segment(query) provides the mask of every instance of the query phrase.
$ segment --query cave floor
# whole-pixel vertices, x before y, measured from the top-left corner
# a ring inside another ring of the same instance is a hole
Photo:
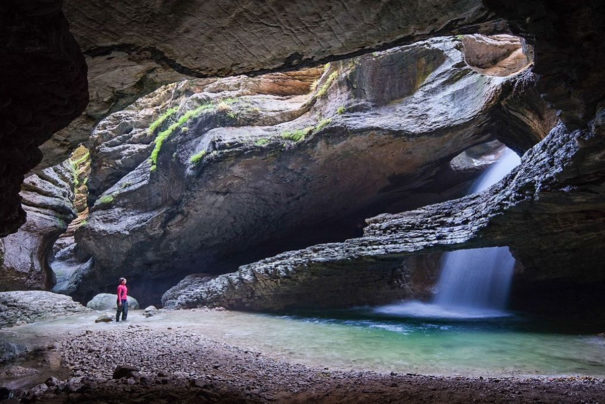
[[[6,402],[102,402],[109,403],[142,402],[426,402],[587,402],[594,403],[605,402],[605,379],[587,376],[559,377],[430,376],[399,372],[346,371],[335,369],[329,362],[322,366],[310,366],[285,360],[267,353],[230,345],[191,320],[193,314],[199,317],[214,311],[198,309],[173,312],[162,311],[156,316],[145,318],[140,311],[132,311],[126,323],[93,323],[99,314],[92,313],[0,330],[0,339],[25,346],[34,353],[23,360],[6,364],[0,370],[0,389]],[[136,369],[130,377],[113,379],[114,369],[122,364]]]

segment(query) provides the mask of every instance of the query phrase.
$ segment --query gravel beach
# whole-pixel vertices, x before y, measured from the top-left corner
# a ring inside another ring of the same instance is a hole
[[[291,363],[210,339],[191,326],[178,326],[158,320],[154,323],[131,322],[76,329],[58,336],[59,331],[48,331],[46,349],[37,349],[39,369],[49,364],[48,357],[61,362],[37,384],[9,391],[5,387],[0,397],[10,402],[88,403],[258,402],[319,402],[323,403],[376,402],[468,403],[473,402],[546,402],[595,403],[605,402],[605,380],[591,377],[542,378],[474,378],[431,376],[408,374],[342,371],[332,370],[327,362],[323,368],[312,367]],[[26,364],[19,367],[14,363],[2,367],[4,379],[19,372],[26,374]]]

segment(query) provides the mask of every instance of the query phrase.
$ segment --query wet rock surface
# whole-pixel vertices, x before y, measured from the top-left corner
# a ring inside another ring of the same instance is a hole
[[[73,301],[71,297],[44,291],[14,291],[12,292],[0,292],[0,328],[11,327],[17,325],[66,316],[66,315],[86,312],[88,309],[78,303]]]
[[[81,299],[91,293],[90,287],[108,288],[120,268],[128,268],[128,276],[164,284],[192,272],[230,272],[239,264],[300,246],[357,235],[364,218],[379,212],[402,210],[464,194],[467,184],[479,171],[454,171],[449,161],[465,149],[494,138],[494,128],[504,122],[520,122],[537,142],[544,134],[545,122],[551,115],[518,120],[519,114],[510,114],[499,103],[512,97],[523,98],[516,90],[516,83],[533,80],[530,71],[507,77],[480,75],[464,62],[463,44],[457,38],[439,38],[330,65],[310,93],[299,95],[305,87],[300,77],[287,80],[290,96],[268,94],[274,87],[258,94],[267,78],[236,78],[185,82],[162,89],[100,123],[94,134],[89,202],[94,203],[87,226],[75,233],[78,246],[94,259],[94,268],[76,294]]]

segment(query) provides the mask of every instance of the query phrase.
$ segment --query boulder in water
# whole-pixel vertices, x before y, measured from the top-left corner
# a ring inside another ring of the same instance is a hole
[[[117,294],[102,293],[97,295],[87,303],[86,307],[96,310],[111,310],[116,308]],[[134,298],[128,295],[128,309],[133,310],[139,309],[139,302]]]

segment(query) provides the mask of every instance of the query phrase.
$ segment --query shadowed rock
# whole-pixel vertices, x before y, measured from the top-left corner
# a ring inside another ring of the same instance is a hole
[[[388,0],[369,10],[367,3],[360,1],[341,3],[310,3],[304,0],[292,1],[286,4],[256,0],[244,4],[236,1],[222,1],[220,5],[199,0],[191,1],[177,5],[165,3],[143,4],[131,0],[110,4],[94,0],[83,4],[78,1],[64,1],[64,9],[71,28],[86,58],[91,98],[87,110],[67,128],[55,135],[42,148],[45,158],[43,166],[56,164],[81,142],[86,142],[94,125],[108,114],[119,111],[136,100],[163,85],[188,78],[215,77],[283,70],[323,63],[356,55],[371,50],[384,49],[433,36],[461,32],[493,33],[505,31],[505,24],[490,13],[479,0],[443,1],[430,0],[414,4],[400,0]]]
[[[25,220],[25,214],[20,205],[19,191],[25,175],[43,159],[38,147],[54,133],[64,127],[83,111],[88,99],[85,61],[78,46],[71,35],[61,9],[62,2],[58,0],[21,1],[17,0],[5,0],[0,6],[0,68],[2,75],[0,90],[0,237],[15,232]],[[62,158],[51,165],[58,164],[68,156],[63,151]]]

